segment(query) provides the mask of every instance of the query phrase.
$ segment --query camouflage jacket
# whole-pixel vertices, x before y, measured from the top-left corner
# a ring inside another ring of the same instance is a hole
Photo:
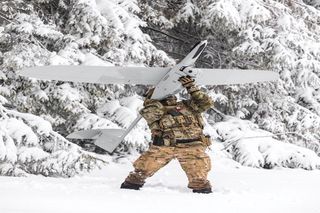
[[[144,108],[140,110],[140,114],[144,117],[147,122],[152,133],[152,139],[156,136],[160,136],[165,140],[166,144],[175,144],[175,140],[196,139],[203,135],[203,128],[204,122],[201,113],[205,111],[210,108],[213,104],[212,100],[207,94],[199,90],[191,92],[189,91],[191,98],[188,100],[177,102],[173,105],[167,106],[161,103],[161,101],[150,99],[146,99],[144,103]]]

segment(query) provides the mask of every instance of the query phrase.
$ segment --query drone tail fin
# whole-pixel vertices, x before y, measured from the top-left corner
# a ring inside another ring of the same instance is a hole
[[[72,133],[67,136],[68,139],[90,139],[94,140],[94,144],[107,151],[111,154],[120,143],[121,143],[123,134],[125,133],[125,130],[121,129],[94,129],[92,130],[85,130]]]

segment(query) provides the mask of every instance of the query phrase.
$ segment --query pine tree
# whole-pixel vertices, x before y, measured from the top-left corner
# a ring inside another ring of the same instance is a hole
[[[196,40],[207,39],[209,44],[199,62],[198,66],[215,67],[213,68],[268,69],[280,73],[281,79],[275,83],[270,83],[236,86],[223,86],[209,87],[212,91],[212,96],[216,101],[217,108],[226,114],[248,119],[258,124],[260,128],[276,133],[284,133],[281,140],[307,147],[319,153],[319,100],[318,96],[319,90],[319,37],[318,33],[319,27],[317,23],[320,14],[316,1],[307,1],[303,2],[291,1],[229,1],[224,0],[194,1],[184,0],[175,2],[169,0],[165,1],[140,1],[142,7],[147,11],[141,15],[148,25],[145,29],[159,46],[163,46],[172,57],[181,58],[187,51],[187,47]],[[172,51],[172,46],[176,46],[179,51]],[[284,134],[287,132],[295,132],[298,134]]]
[[[93,154],[87,153],[66,140],[64,136],[76,130],[88,129],[93,126],[98,127],[105,127],[109,124],[118,127],[121,123],[116,124],[104,118],[94,115],[98,107],[110,99],[118,98],[127,95],[128,88],[115,85],[98,85],[74,83],[41,81],[23,78],[17,75],[18,70],[26,67],[63,64],[68,65],[122,65],[139,64],[143,66],[162,66],[173,62],[164,53],[153,46],[149,37],[140,30],[139,26],[144,24],[136,15],[139,10],[135,1],[112,1],[75,0],[71,1],[62,0],[10,1],[0,2],[0,18],[1,22],[0,35],[0,55],[1,85],[0,94],[3,101],[1,119],[3,123],[2,128],[5,135],[0,150],[3,154],[1,158],[1,174],[16,175],[29,173],[56,176],[71,176],[83,169],[96,167],[102,160]],[[36,132],[37,126],[28,120],[32,115],[20,113],[18,117],[14,113],[25,112],[37,115],[30,120],[37,120],[50,129],[46,133]],[[15,123],[25,130],[21,132],[17,138],[9,133],[16,130]],[[87,119],[86,125],[80,125],[82,121]],[[9,162],[11,167],[7,166]]]
[[[255,69],[271,69],[281,74],[279,82],[247,85],[213,86],[207,87],[210,95],[216,102],[216,107],[225,114],[245,120],[239,127],[259,131],[258,127],[276,134],[290,132],[295,134],[284,134],[277,139],[306,147],[319,153],[319,83],[319,25],[319,5],[317,1],[244,1],[210,0],[206,1],[188,0],[171,1],[117,0],[37,0],[33,1],[3,0],[0,5],[0,126],[2,137],[0,144],[0,174],[12,175],[41,174],[49,176],[72,176],[81,170],[97,167],[103,160],[100,156],[84,151],[78,146],[66,140],[64,136],[74,131],[95,128],[125,128],[130,124],[141,104],[141,98],[136,94],[144,91],[145,87],[124,85],[105,85],[76,83],[53,81],[41,81],[19,77],[16,72],[22,68],[35,66],[63,64],[67,65],[134,66],[167,66],[175,63],[166,53],[176,60],[181,59],[198,40],[208,39],[209,44],[196,66],[201,67]],[[280,166],[308,168],[318,168],[314,155],[298,149],[290,149],[293,156],[298,156],[297,152],[305,153],[310,162],[305,164],[290,161],[290,154],[286,155],[285,162],[273,156],[270,150],[252,157],[258,152],[250,152],[251,143],[242,142],[232,147],[232,157],[245,165],[268,167]],[[140,122],[137,128],[126,138],[123,146],[118,148],[117,153],[128,153],[145,149],[150,138],[145,122]],[[213,123],[220,120],[232,125],[232,120],[225,121],[211,110],[206,116],[209,124],[214,126],[210,133],[214,134],[218,128]],[[85,144],[87,150],[104,153],[89,143]],[[279,150],[288,148],[277,140],[271,144],[279,143]],[[261,148],[270,142],[254,144]],[[269,159],[259,165],[259,158]],[[72,141],[82,145],[85,141]],[[221,132],[214,136],[223,137]],[[253,161],[243,161],[248,157]]]

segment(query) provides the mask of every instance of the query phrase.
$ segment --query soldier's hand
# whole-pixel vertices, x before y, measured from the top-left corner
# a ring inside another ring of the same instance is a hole
[[[178,80],[182,85],[183,87],[188,88],[189,88],[195,85],[194,82],[195,81],[192,77],[187,75],[188,76],[183,76],[178,79]]]

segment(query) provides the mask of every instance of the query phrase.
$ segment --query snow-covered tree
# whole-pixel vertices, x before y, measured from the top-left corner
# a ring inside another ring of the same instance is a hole
[[[115,1],[76,0],[70,1],[59,0],[13,1],[0,1],[0,59],[1,81],[0,94],[6,102],[1,105],[3,112],[1,117],[5,134],[4,145],[0,149],[4,153],[8,150],[16,150],[7,154],[12,158],[7,160],[6,154],[2,154],[2,164],[1,174],[16,174],[19,168],[26,173],[70,176],[83,169],[96,166],[97,158],[90,155],[66,140],[63,136],[75,130],[86,129],[90,128],[90,123],[96,127],[102,126],[106,128],[110,124],[120,127],[122,123],[115,124],[107,119],[97,116],[95,121],[92,117],[100,105],[110,100],[135,93],[133,88],[116,85],[99,85],[57,82],[49,82],[23,78],[17,75],[18,70],[27,67],[46,65],[71,64],[80,65],[96,65],[107,66],[136,64],[142,66],[163,66],[172,63],[165,53],[152,45],[150,37],[142,32],[139,27],[145,24],[137,16],[139,9],[135,1]],[[31,119],[43,120],[42,124],[52,124],[53,129],[44,133],[34,133],[36,127],[26,119],[20,117],[30,117],[30,114],[19,114],[19,118],[10,116],[15,112],[25,112],[39,115]],[[18,139],[10,135],[10,131],[16,131],[15,127],[28,129],[21,132]],[[88,126],[78,124],[87,119]],[[60,149],[53,149],[60,144],[66,144]],[[12,163],[11,167],[7,166],[7,162]],[[49,147],[49,143],[56,144]],[[30,141],[24,138],[31,137]]]
[[[55,176],[70,177],[82,171],[89,171],[106,162],[103,158],[91,153],[85,152],[78,146],[69,142],[62,136],[53,130],[50,123],[40,117],[30,114],[18,112],[14,110],[8,110],[0,104],[0,175],[4,175],[25,176],[29,174],[41,174],[47,176]],[[2,105],[6,103],[6,99],[2,96],[0,96]]]
[[[137,108],[141,107],[142,99],[138,96],[145,88],[140,86],[87,84],[53,81],[41,81],[23,78],[17,75],[18,70],[25,67],[62,64],[112,66],[167,66],[175,63],[167,54],[176,60],[181,59],[198,40],[208,39],[209,44],[202,57],[197,63],[198,67],[270,69],[280,73],[281,79],[275,83],[207,87],[209,93],[216,103],[216,107],[225,114],[249,121],[240,124],[256,131],[258,127],[278,135],[278,140],[272,139],[252,144],[245,140],[232,146],[232,158],[245,165],[267,167],[280,166],[310,169],[318,168],[317,158],[310,152],[283,143],[279,140],[308,148],[319,153],[320,106],[319,101],[319,25],[320,15],[318,1],[298,1],[214,0],[200,1],[196,0],[162,1],[128,0],[36,0],[32,1],[2,0],[0,5],[0,124],[3,141],[0,145],[1,173],[10,175],[31,173],[55,176],[70,176],[78,172],[83,168],[92,168],[101,161],[96,155],[83,151],[77,146],[67,141],[63,136],[77,130],[96,128],[126,128],[135,117]],[[126,137],[124,145],[118,148],[117,153],[129,153],[146,148],[151,136],[145,122],[140,122],[136,129]],[[226,122],[232,126],[232,122],[226,121],[213,111],[209,111],[207,115],[210,126],[219,121]],[[103,153],[91,144],[75,140],[74,143],[85,145],[87,150]],[[277,152],[283,149],[292,150],[282,155],[271,156],[273,151]],[[255,154],[251,149],[266,150]],[[301,158],[298,152],[306,154],[307,158]],[[298,161],[289,160],[293,156]],[[19,134],[17,127],[23,130]]]
[[[276,136],[269,132],[259,129],[257,125],[249,121],[235,118],[228,118],[221,122],[217,123],[213,126],[213,131],[217,139],[225,145],[225,150],[230,154],[233,159],[246,166],[271,169],[275,167],[302,168],[307,170],[320,169],[320,158],[314,151],[292,144],[279,141],[273,138]]]
[[[188,0],[176,1],[167,0],[165,1],[140,1],[142,7],[145,11],[141,15],[148,25],[145,29],[159,46],[163,46],[174,58],[181,58],[195,40],[207,39],[209,43],[202,58],[198,61],[198,66],[203,66],[219,68],[244,68],[269,69],[279,73],[282,77],[278,82],[237,86],[223,86],[211,87],[212,96],[216,101],[216,107],[227,114],[254,121],[259,127],[274,133],[284,133],[279,139],[307,147],[319,153],[319,97],[319,41],[319,12],[317,1],[261,1],[251,0],[247,1],[231,0],[192,1]],[[295,132],[298,134],[284,134],[287,132]],[[180,47],[173,50],[172,46]]]

